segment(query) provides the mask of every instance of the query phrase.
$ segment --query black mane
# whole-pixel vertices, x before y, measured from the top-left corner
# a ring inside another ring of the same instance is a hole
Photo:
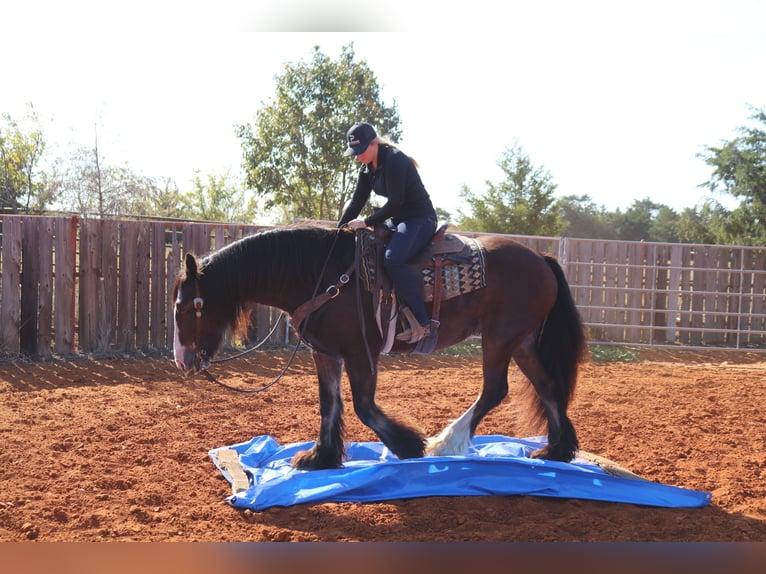
[[[251,235],[236,241],[202,259],[200,269],[207,298],[213,298],[234,307],[228,318],[231,323],[235,322],[237,316],[246,310],[249,303],[257,297],[258,302],[282,308],[296,299],[307,300],[317,287],[322,291],[345,271],[353,259],[354,245],[353,234],[335,229],[313,225],[276,228]],[[326,263],[324,275],[320,276]]]

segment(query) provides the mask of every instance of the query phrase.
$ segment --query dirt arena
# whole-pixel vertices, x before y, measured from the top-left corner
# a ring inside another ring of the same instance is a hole
[[[318,426],[316,387],[310,355],[302,351],[284,379],[264,394],[238,395],[217,387],[200,376],[181,378],[169,358],[156,358],[0,363],[0,541],[516,541],[766,541],[766,355],[753,353],[708,353],[655,351],[640,353],[640,362],[587,363],[583,368],[571,412],[582,449],[608,458],[652,481],[713,493],[712,505],[701,509],[660,509],[633,505],[533,497],[438,497],[369,504],[332,503],[270,509],[262,512],[238,511],[224,502],[231,488],[207,456],[208,450],[271,433],[281,444],[314,439]],[[429,435],[437,432],[474,400],[481,381],[480,357],[434,356],[383,357],[378,397],[382,404],[415,417]],[[283,366],[289,354],[259,351],[243,359],[215,366],[215,373],[230,383],[253,388],[271,380]],[[479,433],[524,436],[535,434],[512,423],[514,396],[522,385],[521,375],[511,367],[511,396],[479,427]],[[378,440],[354,416],[344,380],[348,440]]]

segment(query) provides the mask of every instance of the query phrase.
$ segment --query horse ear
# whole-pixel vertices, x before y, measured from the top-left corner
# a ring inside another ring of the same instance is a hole
[[[192,279],[196,278],[198,271],[197,261],[195,257],[192,253],[187,253],[185,258],[186,274],[187,277]]]

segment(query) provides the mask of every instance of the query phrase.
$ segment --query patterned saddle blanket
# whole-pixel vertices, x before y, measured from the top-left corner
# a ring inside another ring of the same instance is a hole
[[[437,282],[435,275],[435,259],[441,259],[442,286],[441,299],[445,300],[468,293],[486,286],[486,254],[482,245],[473,238],[447,233],[438,242],[429,244],[412,262],[421,264],[422,270],[424,301],[434,301],[434,287]],[[360,268],[362,280],[366,289],[372,292],[384,282],[379,274],[385,275],[379,250],[375,248],[375,238],[371,230],[358,235],[362,242],[361,251],[362,255]]]

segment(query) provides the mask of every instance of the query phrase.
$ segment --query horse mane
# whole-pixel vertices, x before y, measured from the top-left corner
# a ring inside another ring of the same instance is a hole
[[[354,243],[353,234],[314,224],[301,224],[262,231],[238,240],[201,259],[198,274],[205,277],[206,292],[215,294],[225,319],[236,337],[246,331],[251,314],[253,293],[265,293],[277,300],[284,300],[287,295],[307,286],[313,291],[317,286],[323,291],[328,280],[346,269],[353,257]]]

